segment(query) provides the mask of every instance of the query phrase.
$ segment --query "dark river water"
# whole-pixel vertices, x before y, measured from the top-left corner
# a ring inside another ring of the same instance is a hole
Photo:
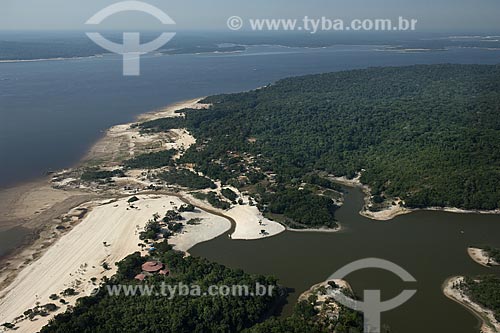
[[[242,53],[142,57],[140,77],[123,77],[121,59],[117,56],[73,60],[20,63],[0,63],[0,189],[37,178],[48,171],[73,166],[108,127],[130,121],[139,114],[179,101],[200,96],[253,89],[285,77],[374,66],[389,66],[442,63],[468,63],[499,64],[500,51],[473,49],[451,49],[445,52],[401,53],[379,51],[376,46],[339,46],[322,49],[288,48],[273,46],[255,46]],[[298,294],[313,284],[322,281],[343,265],[360,258],[379,257],[393,261],[406,269],[417,278],[418,294],[404,306],[383,315],[383,322],[391,324],[394,332],[441,332],[468,333],[477,332],[477,320],[468,312],[442,295],[440,289],[444,279],[453,274],[476,274],[490,272],[468,259],[466,247],[477,242],[500,246],[500,218],[495,216],[464,215],[433,212],[421,212],[400,217],[390,222],[373,222],[356,214],[361,205],[361,193],[353,189],[337,217],[347,230],[335,234],[287,232],[269,239],[251,242],[229,241],[224,237],[197,246],[192,252],[234,267],[240,267],[250,272],[272,274],[280,278],[282,284],[297,290],[289,299],[291,305]],[[368,287],[383,289],[383,298],[391,298],[407,286],[388,273],[374,269],[349,275],[348,280],[359,293]],[[0,232],[0,256],[22,243],[25,230],[19,228]]]
[[[475,244],[488,244],[500,246],[500,215],[459,214],[421,211],[398,217],[390,221],[375,221],[362,217],[358,213],[363,204],[363,193],[358,189],[348,189],[345,205],[337,212],[337,218],[345,230],[338,233],[321,233],[285,232],[275,237],[254,241],[229,240],[226,235],[208,242],[200,244],[189,251],[192,255],[201,256],[234,268],[240,268],[248,272],[276,276],[281,284],[296,290],[290,296],[283,315],[290,313],[297,297],[312,285],[323,281],[343,266],[357,260],[374,257],[389,260],[399,265],[416,278],[417,283],[406,283],[391,273],[376,269],[366,269],[350,274],[346,279],[360,297],[366,289],[381,289],[384,301],[395,297],[404,289],[417,289],[417,293],[411,300],[400,307],[382,315],[382,323],[390,325],[392,332],[401,333],[475,333],[479,332],[478,320],[462,306],[446,298],[441,291],[442,283],[452,275],[500,274],[500,269],[482,267],[470,259],[467,253],[467,246]]]

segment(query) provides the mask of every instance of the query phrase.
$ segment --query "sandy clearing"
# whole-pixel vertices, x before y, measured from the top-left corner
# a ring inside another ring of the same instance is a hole
[[[58,303],[48,299],[51,294],[57,294],[70,287],[80,291],[80,297],[93,289],[90,279],[95,276],[99,281],[104,275],[109,277],[116,272],[115,262],[119,261],[129,254],[140,250],[139,232],[143,229],[147,221],[156,213],[163,214],[174,206],[184,204],[179,198],[173,196],[143,195],[134,204],[137,209],[130,208],[125,198],[106,204],[97,203],[90,213],[71,231],[62,237],[37,260],[22,270],[11,284],[0,293],[0,322],[11,322],[24,311],[34,307],[38,301],[42,305],[49,303]],[[201,211],[190,213],[189,217],[202,217],[202,223],[189,229],[194,232],[186,232],[172,240],[180,248],[188,248],[200,241],[206,240],[218,236],[230,227],[229,220]],[[61,309],[50,316],[33,321],[26,320],[18,323],[18,332],[35,332],[45,325],[52,316],[65,310],[67,306],[61,306]],[[64,298],[73,305],[77,297]],[[101,266],[105,261],[112,269],[106,270]],[[207,232],[200,235],[195,232]]]
[[[500,332],[500,322],[495,319],[494,313],[490,310],[488,310],[477,304],[472,302],[469,297],[459,290],[452,287],[455,286],[454,285],[463,281],[464,277],[462,276],[450,277],[452,278],[447,279],[443,285],[443,292],[445,296],[458,303],[465,307],[481,319],[482,323],[481,329],[481,333],[496,333]]]
[[[190,212],[182,213],[183,217],[185,217],[185,222],[195,218],[202,218],[198,225],[188,225],[184,222],[184,227],[182,232],[169,238],[169,244],[173,245],[175,250],[187,252],[192,247],[199,243],[207,241],[217,237],[220,235],[225,233],[231,229],[231,222],[227,219],[222,217],[207,213],[198,209],[194,212]]]

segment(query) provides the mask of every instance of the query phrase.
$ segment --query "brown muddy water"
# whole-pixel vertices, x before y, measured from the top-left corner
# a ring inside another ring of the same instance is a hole
[[[479,333],[479,321],[472,313],[444,296],[441,288],[443,283],[448,277],[456,275],[500,274],[500,269],[482,267],[470,259],[467,253],[467,247],[476,244],[488,244],[500,247],[500,215],[459,214],[431,211],[421,211],[398,217],[390,221],[375,221],[362,217],[358,213],[363,203],[363,194],[359,189],[348,188],[344,205],[337,213],[337,219],[345,229],[338,233],[321,233],[285,232],[275,237],[254,241],[229,240],[226,235],[198,245],[189,251],[192,255],[205,257],[233,268],[240,268],[248,272],[276,276],[281,284],[293,289],[282,315],[289,314],[298,296],[312,285],[324,280],[340,268],[356,260],[375,257],[389,260],[401,266],[416,278],[417,283],[405,283],[391,273],[377,269],[366,269],[351,274],[346,278],[358,295],[363,295],[363,289],[381,289],[383,301],[393,298],[404,289],[418,289],[417,294],[407,303],[382,315],[382,323],[390,326],[391,332],[406,333],[438,332],[443,333]]]

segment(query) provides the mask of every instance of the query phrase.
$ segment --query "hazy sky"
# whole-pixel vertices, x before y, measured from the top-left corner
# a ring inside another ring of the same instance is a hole
[[[500,32],[500,0],[494,0],[249,0],[147,0],[147,2],[160,8],[173,18],[178,23],[174,30],[226,30],[226,21],[229,16],[236,15],[246,18],[301,18],[305,16],[351,19],[356,18],[394,18],[400,16],[419,19],[418,30],[426,32],[430,31],[439,32]],[[88,30],[83,23],[94,14],[106,6],[119,1],[110,0],[0,0],[0,30]],[[158,30],[160,25],[155,19],[145,14],[138,13],[128,14],[122,13],[106,20],[100,28],[113,29],[133,28],[139,30]]]

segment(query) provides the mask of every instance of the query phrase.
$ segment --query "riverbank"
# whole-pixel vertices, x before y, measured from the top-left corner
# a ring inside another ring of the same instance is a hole
[[[360,182],[361,174],[358,174],[355,178],[349,179],[345,177],[338,177],[330,176],[331,179],[338,184],[350,187],[357,187],[361,189],[365,195],[365,203],[362,209],[359,213],[360,215],[373,220],[386,221],[391,220],[399,216],[409,214],[418,211],[440,211],[461,214],[500,214],[500,209],[487,211],[485,210],[467,210],[451,207],[437,207],[415,208],[409,208],[403,207],[403,201],[399,198],[395,198],[391,201],[386,201],[385,208],[375,211],[369,210],[373,205],[372,200],[372,196],[370,187]]]
[[[101,196],[95,194],[77,190],[66,191],[52,188],[47,178],[37,181],[24,184],[0,191],[0,233],[8,234],[12,228],[23,228],[26,234],[19,244],[14,244],[13,249],[2,249],[3,254],[0,259],[0,291],[11,283],[19,271],[23,269],[42,256],[47,249],[76,225],[84,215],[84,211],[76,211],[74,208]]]
[[[458,289],[454,287],[463,281],[464,277],[462,276],[455,276],[447,279],[443,285],[442,289],[445,296],[458,303],[464,306],[482,321],[481,329],[481,333],[496,333],[500,332],[500,322],[495,318],[494,313],[490,310],[486,309],[480,305],[475,303],[464,293]]]
[[[469,247],[467,251],[472,260],[481,265],[487,267],[495,266],[499,266],[500,264],[500,263],[495,262],[488,254],[485,250],[481,249],[482,248]]]
[[[145,254],[138,237],[148,220],[156,213],[161,214],[188,201],[199,207],[193,212],[184,212],[185,218],[196,222],[184,224],[183,230],[169,239],[175,250],[187,252],[194,245],[217,237],[231,229],[231,220],[235,225],[232,238],[250,240],[273,236],[286,230],[281,224],[263,218],[256,207],[250,206],[248,198],[243,205],[237,205],[226,211],[213,208],[208,203],[196,199],[187,192],[171,186],[155,194],[147,194],[155,184],[147,176],[149,170],[133,170],[124,177],[114,179],[113,187],[90,186],[79,181],[79,170],[88,167],[97,167],[111,170],[119,166],[123,160],[142,153],[167,149],[177,149],[177,158],[196,141],[185,129],[177,129],[164,133],[143,135],[132,123],[114,126],[95,144],[75,168],[55,173],[49,178],[2,191],[0,208],[3,213],[2,225],[5,229],[21,225],[31,228],[37,240],[26,244],[5,258],[5,265],[0,272],[0,322],[15,323],[20,332],[36,332],[55,315],[62,312],[75,303],[77,298],[85,295],[96,286],[102,277],[109,277],[116,272],[115,262],[138,250]],[[175,104],[160,110],[138,116],[137,121],[144,121],[167,117],[183,116],[175,111],[187,108],[207,108],[207,105],[199,104],[200,98]],[[22,316],[24,311],[50,303],[57,303],[58,309],[33,321]],[[56,302],[50,297],[57,294],[60,298],[67,288],[75,289],[77,295],[64,295],[65,304]],[[141,199],[131,207],[126,201],[132,194]],[[172,190],[176,195],[158,194]]]
[[[20,331],[35,332],[45,325],[51,317],[73,305],[78,297],[85,296],[97,286],[103,277],[111,277],[117,270],[115,263],[132,253],[138,251],[146,255],[145,246],[140,246],[142,242],[139,238],[139,234],[154,214],[163,215],[168,211],[185,203],[175,196],[157,195],[139,195],[137,201],[130,205],[127,198],[115,199],[87,203],[83,208],[89,211],[79,224],[70,232],[62,237],[37,260],[23,269],[9,286],[0,293],[0,322],[15,323]],[[217,237],[230,229],[231,225],[227,219],[199,210],[181,213],[186,221],[197,219],[197,224],[187,224],[182,232],[168,240],[177,250],[186,251],[195,244]],[[68,302],[48,316],[32,321],[27,319],[15,321],[25,311],[33,308],[38,304],[56,303],[50,297],[55,294],[63,298]],[[70,287],[78,293],[72,297],[62,295]]]

